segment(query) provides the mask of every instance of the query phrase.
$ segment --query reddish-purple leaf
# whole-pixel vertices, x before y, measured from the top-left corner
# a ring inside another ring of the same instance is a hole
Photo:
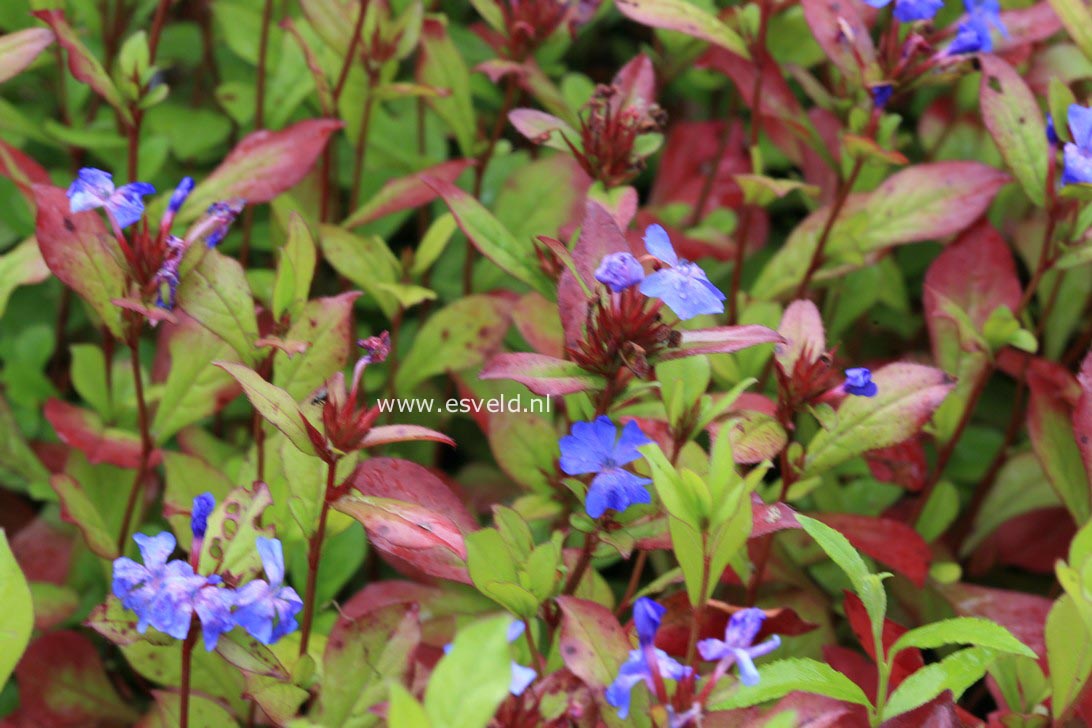
[[[449,517],[413,502],[364,496],[351,492],[333,503],[334,508],[354,518],[362,524],[367,532],[370,544],[386,557],[394,565],[432,576],[472,584],[465,565],[466,549],[462,532]]]
[[[1084,464],[1088,480],[1092,483],[1092,350],[1084,359],[1078,378],[1081,388],[1081,393],[1077,400],[1072,417],[1073,426],[1077,442]]]
[[[56,527],[42,517],[38,517],[14,534],[11,540],[11,548],[26,578],[32,582],[46,582],[59,585],[66,584],[71,564],[74,538],[67,530]]]
[[[844,595],[844,608],[848,622],[860,645],[875,664],[877,659],[870,618],[862,601],[857,595],[847,591]],[[893,662],[889,687],[892,691],[909,675],[925,665],[920,650],[912,648],[899,651]],[[885,657],[892,646],[908,629],[885,617],[882,634],[882,641]],[[873,690],[865,690],[874,701],[875,695],[874,684]]]
[[[36,235],[42,256],[50,270],[64,283],[82,296],[97,313],[115,337],[121,338],[123,334],[120,310],[111,301],[124,296],[125,274],[120,262],[121,254],[97,212],[69,213],[69,202],[64,189],[36,184],[33,189],[37,206]]]
[[[882,482],[897,484],[912,492],[919,492],[924,486],[928,472],[924,449],[919,438],[915,437],[903,442],[869,451],[864,455],[873,477]]]
[[[842,73],[859,83],[880,80],[881,72],[876,62],[875,51],[868,28],[860,17],[855,3],[836,0],[801,0],[804,15],[815,39],[826,54]]]
[[[398,442],[419,441],[431,441],[443,443],[455,447],[455,442],[450,437],[429,428],[413,425],[386,425],[372,428],[361,442],[363,447],[375,447]]]
[[[604,688],[613,682],[618,670],[631,648],[630,642],[618,621],[610,610],[598,603],[570,596],[559,596],[556,601],[561,610],[560,652],[565,666],[593,689]]]
[[[814,516],[842,533],[856,548],[907,577],[920,587],[924,585],[931,557],[930,548],[923,538],[912,528],[904,523],[890,519],[852,514],[839,514],[825,513]]]
[[[43,28],[30,28],[0,36],[0,83],[11,79],[27,68],[54,40],[54,36],[52,32]]]
[[[851,705],[825,696],[795,690],[769,707],[753,707],[707,713],[702,722],[703,728],[736,728],[740,726],[762,726],[776,723],[777,716],[785,715],[780,724],[806,726],[810,728],[867,728],[868,722],[863,707]],[[859,712],[859,720],[855,720],[855,714]]]
[[[361,207],[346,219],[342,226],[351,229],[394,213],[424,205],[437,197],[437,191],[425,183],[423,178],[428,177],[452,183],[459,177],[462,172],[474,164],[474,160],[451,160],[428,168],[407,176],[389,181]]]
[[[618,90],[611,98],[612,109],[619,110],[630,107],[646,108],[656,102],[656,80],[654,67],[650,59],[643,53],[639,53],[622,67],[613,78],[611,85]]]
[[[752,529],[749,539],[753,540],[762,536],[784,530],[799,529],[800,525],[796,519],[796,512],[789,506],[783,503],[765,504],[757,494],[752,494]]]
[[[346,482],[353,488],[363,495],[380,498],[386,498],[413,502],[438,513],[442,513],[452,519],[459,528],[465,531],[472,531],[478,527],[476,521],[458,496],[439,478],[426,468],[411,461],[396,458],[376,457],[367,460],[358,465]]]
[[[344,125],[342,121],[330,119],[308,119],[279,131],[260,130],[252,133],[240,141],[215,170],[196,187],[179,214],[179,221],[192,220],[204,212],[209,205],[222,199],[241,198],[249,204],[267,203],[298,184],[310,170],[332,135]]]
[[[785,310],[777,331],[785,341],[775,347],[775,359],[782,371],[791,375],[798,360],[813,361],[826,351],[825,331],[820,313],[814,303],[806,299],[792,302]]]
[[[115,109],[126,123],[132,123],[132,115],[113,82],[99,61],[79,39],[75,31],[68,23],[63,10],[39,10],[31,12],[35,17],[48,24],[54,33],[59,44],[66,50],[69,70],[76,79],[86,84]]]
[[[686,654],[691,631],[696,615],[684,591],[656,600],[667,609],[656,635],[656,646],[669,654],[681,657]],[[802,635],[814,630],[818,626],[803,618],[792,608],[780,607],[763,610],[766,616],[755,639],[756,644],[773,634],[788,635]],[[723,639],[730,616],[745,608],[711,598],[703,611],[698,629],[699,638]]]
[[[540,354],[524,353],[503,353],[492,358],[482,369],[479,375],[480,379],[508,379],[522,383],[535,394],[549,396],[569,394],[590,389],[600,389],[604,385],[602,378],[587,372],[575,363]]]
[[[29,725],[45,728],[58,728],[62,726],[133,725],[139,716],[135,709],[119,697],[107,675],[97,650],[88,638],[74,631],[62,631],[44,635],[31,644],[16,668],[15,675],[19,688],[20,713]]]
[[[538,353],[560,358],[564,353],[564,335],[561,327],[557,304],[534,292],[523,295],[513,308],[513,322],[520,333]]]
[[[0,140],[0,173],[14,182],[30,205],[37,205],[33,188],[35,184],[50,185],[51,181],[48,173],[40,164],[20,150]]]
[[[1059,372],[1055,367],[1039,366],[1039,360],[1034,360],[1027,372],[1027,382],[1030,393],[1027,412],[1027,425],[1033,449],[1049,481],[1077,524],[1086,523],[1092,513],[1089,484],[1091,476],[1086,472],[1085,463],[1075,428],[1074,412],[1066,397],[1067,390],[1075,389],[1077,385],[1072,376],[1063,370]]]
[[[974,616],[986,618],[1003,626],[1044,660],[1046,653],[1044,630],[1046,619],[1053,603],[1051,599],[1042,596],[963,583],[937,585],[937,589],[952,606],[958,616]]]
[[[606,255],[618,252],[630,252],[630,247],[616,220],[607,209],[594,200],[588,200],[579,238],[572,250],[573,261],[583,283],[592,291],[597,284],[594,278],[594,272]],[[581,285],[567,268],[562,272],[558,286],[559,307],[566,345],[574,345],[582,336],[587,313],[587,298]]]
[[[136,469],[141,465],[141,444],[138,436],[129,432],[107,427],[96,414],[52,397],[44,406],[44,415],[53,427],[61,441],[81,451],[91,463],[107,463],[123,468]],[[158,462],[159,452],[153,450],[152,463]]]
[[[1041,207],[1045,202],[1049,147],[1045,131],[1045,123],[1036,98],[1020,74],[997,55],[988,53],[978,58],[982,70],[979,95],[983,121],[1006,163],[1032,201]]]
[[[659,356],[660,360],[666,360],[701,354],[731,353],[757,345],[769,343],[778,343],[784,340],[778,333],[764,326],[756,325],[744,325],[740,326],[726,326],[704,329],[683,331],[680,348],[670,349]]]
[[[509,113],[509,122],[532,143],[544,145],[565,152],[570,151],[565,139],[574,144],[579,144],[580,136],[569,124],[555,116],[539,110],[526,108],[517,108]]]
[[[1003,11],[1000,15],[1001,21],[1008,32],[995,47],[996,51],[1027,45],[1045,40],[1052,36],[1062,28],[1062,24],[1057,14],[1049,3],[1037,3],[1029,7]]]
[[[753,464],[775,458],[787,444],[788,436],[784,429],[774,417],[761,412],[750,410],[734,411],[722,424],[708,427],[714,438],[726,433],[731,440],[733,461],[740,464]]]

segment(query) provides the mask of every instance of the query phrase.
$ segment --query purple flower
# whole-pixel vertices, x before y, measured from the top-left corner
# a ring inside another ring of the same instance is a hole
[[[1048,113],[1046,119],[1046,126],[1045,133],[1049,144],[1056,145],[1061,141],[1057,134],[1052,115]]]
[[[215,507],[216,502],[214,497],[211,493],[205,492],[194,498],[191,513],[191,527],[192,533],[195,539],[203,538],[207,530],[207,524],[208,518]]]
[[[946,53],[951,55],[980,52],[990,52],[993,48],[991,29],[995,29],[1007,38],[1008,33],[1000,17],[1000,8],[998,0],[964,0],[967,15],[957,28],[957,33]]]
[[[621,511],[636,503],[651,503],[651,495],[645,486],[653,481],[625,470],[622,466],[642,457],[637,448],[651,442],[632,420],[624,426],[619,438],[615,424],[606,416],[599,416],[592,422],[575,422],[570,434],[560,438],[559,445],[561,450],[560,467],[567,475],[595,474],[586,497],[585,507],[590,518],[599,518],[608,508]]]
[[[202,625],[207,651],[215,648],[219,635],[232,629],[231,606],[234,602],[234,592],[220,586],[221,581],[218,576],[205,577],[195,573],[191,564],[181,560],[166,561],[176,545],[175,537],[167,531],[153,537],[138,533],[134,536],[144,561],[143,565],[125,557],[116,558],[113,565],[113,592],[127,609],[134,611],[139,618],[137,628],[141,634],[150,626],[177,639],[185,639],[189,633],[195,610]]]
[[[725,296],[716,286],[711,283],[703,270],[692,262],[678,258],[666,232],[660,225],[654,224],[646,229],[644,239],[647,252],[670,267],[653,272],[642,281],[639,291],[647,296],[661,299],[682,321],[702,314],[723,313]]]
[[[1073,104],[1068,107],[1068,125],[1073,139],[1073,143],[1067,143],[1064,148],[1064,170],[1062,178],[1062,185],[1079,183],[1092,184],[1092,109]]]
[[[607,702],[617,708],[619,718],[626,719],[628,715],[632,688],[643,681],[651,691],[656,689],[652,671],[654,666],[660,677],[677,681],[691,675],[691,669],[682,665],[663,651],[654,647],[655,635],[665,610],[663,606],[643,596],[634,603],[633,615],[638,634],[639,648],[630,651],[627,660],[620,668],[618,674],[606,691]]]
[[[943,0],[895,0],[894,17],[900,22],[905,23],[930,19],[943,7]],[[892,0],[864,0],[867,4],[875,8],[880,8],[889,5]]]
[[[873,85],[868,89],[873,101],[873,105],[875,109],[883,109],[889,101],[893,94],[894,88],[892,83],[881,83]]]
[[[152,185],[141,182],[133,182],[116,189],[111,174],[94,168],[81,168],[67,191],[71,212],[76,213],[104,207],[122,230],[142,218],[144,209],[143,196],[156,193]]]
[[[192,177],[184,177],[176,188],[171,197],[168,204],[168,211],[172,216],[178,212],[196,185]]]
[[[747,608],[733,614],[726,627],[724,640],[705,639],[698,642],[698,649],[704,660],[719,662],[718,669],[722,674],[734,662],[737,666],[741,681],[744,685],[753,686],[759,683],[759,674],[754,664],[753,660],[774,650],[780,645],[780,638],[775,635],[759,645],[752,645],[760,630],[766,615],[761,609]]]
[[[595,279],[606,285],[614,292],[620,292],[641,282],[644,277],[644,271],[639,261],[630,252],[618,252],[605,255],[595,272]]]
[[[293,588],[283,585],[284,575],[283,549],[279,540],[270,538],[258,537],[256,543],[268,581],[259,579],[254,580],[239,589],[236,603],[235,622],[263,644],[271,644],[299,627],[295,615],[303,608],[303,602]]]
[[[869,369],[865,368],[850,368],[845,371],[846,377],[846,381],[843,385],[843,390],[848,394],[866,397],[872,397],[876,395],[878,390],[877,385],[871,381],[871,373]]]

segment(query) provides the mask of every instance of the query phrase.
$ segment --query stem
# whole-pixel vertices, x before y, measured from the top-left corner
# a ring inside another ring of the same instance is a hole
[[[874,635],[878,676],[877,683],[877,689],[875,705],[871,711],[870,724],[877,727],[882,721],[882,716],[887,696],[891,665],[885,653],[881,635]]]
[[[358,206],[360,190],[367,151],[367,144],[374,100],[375,73],[369,69],[367,82],[365,90],[366,94],[365,103],[355,149],[355,161],[349,207],[349,211],[355,211]]]
[[[335,486],[337,460],[328,462],[327,478],[322,507],[320,513],[318,526],[309,543],[308,560],[308,574],[304,600],[304,610],[301,631],[300,656],[306,655],[313,621],[319,562],[322,544],[325,536],[326,522],[329,509],[329,498]]]
[[[644,567],[649,553],[645,550],[639,550],[627,588],[618,606],[615,611],[615,616],[620,616],[629,605],[638,588]]]
[[[191,668],[192,654],[196,641],[198,632],[195,628],[195,622],[191,621],[190,629],[182,645],[181,680],[180,691],[179,728],[188,728]]]
[[[273,7],[273,0],[265,0],[263,9],[261,30],[259,42],[259,54],[257,70],[256,89],[255,126],[258,130],[264,127],[264,109],[266,85],[267,61],[270,26]]]
[[[160,0],[153,21],[149,38],[149,52],[150,62],[154,64],[159,43],[171,3],[171,0]]]
[[[367,4],[367,0],[360,0],[359,5],[360,8],[355,23],[351,41],[338,76],[333,92],[333,98],[335,105],[335,114],[337,110],[336,107],[342,93],[347,80],[360,38],[362,28],[366,12]]]
[[[838,193],[828,218],[821,233],[805,274],[796,291],[794,298],[799,299],[804,295],[813,276],[822,263],[824,251],[837,218],[848,198],[863,166],[863,157],[858,157],[846,182],[840,186]]]
[[[746,601],[747,606],[754,606],[757,598],[757,594],[762,582],[772,549],[773,539],[776,533],[770,533],[763,537],[758,546],[758,554],[756,560],[756,568],[747,586]],[[784,501],[791,486],[796,481],[788,459],[786,446],[780,453],[780,465],[782,484],[779,501]]]
[[[145,399],[136,336],[133,335],[129,344],[138,410],[138,420],[141,438],[141,452],[139,464],[129,494],[118,540],[118,553],[123,555],[144,474],[149,470],[149,461],[153,446],[149,430],[147,406]]]
[[[566,582],[562,593],[565,595],[570,595],[574,593],[590,564],[592,556],[599,540],[597,531],[587,535],[578,563]]]
[[[532,631],[532,627],[529,620],[524,619],[523,623],[525,627],[524,632],[525,637],[534,660],[539,672],[540,676],[544,676],[547,672],[547,662],[537,647]]]

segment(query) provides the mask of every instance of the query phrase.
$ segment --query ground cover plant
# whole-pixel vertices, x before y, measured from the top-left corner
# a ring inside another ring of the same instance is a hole
[[[479,728],[486,726],[1076,726],[1092,720],[1092,8],[1083,0],[122,0],[4,0],[0,23],[0,726],[367,726]]]

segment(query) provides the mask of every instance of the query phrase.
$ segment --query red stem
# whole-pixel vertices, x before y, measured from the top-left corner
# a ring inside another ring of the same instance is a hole
[[[196,641],[198,632],[193,621],[191,621],[191,626],[182,646],[181,676],[179,718],[179,728],[188,728],[192,654]]]
[[[326,485],[317,530],[310,540],[308,555],[308,574],[304,600],[304,610],[301,631],[300,656],[306,655],[307,651],[313,622],[318,571],[322,544],[325,536],[326,524],[329,508],[329,499],[335,487],[336,471],[336,461],[330,461],[328,465]]]
[[[117,545],[119,554],[124,554],[127,540],[138,496],[140,492],[144,474],[149,470],[149,463],[153,445],[149,430],[147,407],[145,399],[137,343],[137,336],[133,335],[129,344],[138,410],[138,420],[141,438],[141,453],[138,468],[133,481],[127,501]],[[107,360],[107,368],[111,364]]]

